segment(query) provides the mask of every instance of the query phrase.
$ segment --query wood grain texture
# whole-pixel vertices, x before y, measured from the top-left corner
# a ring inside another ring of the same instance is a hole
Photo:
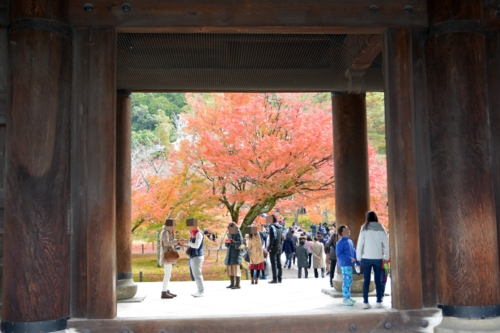
[[[87,204],[88,196],[87,181],[89,153],[86,144],[86,138],[89,126],[88,112],[89,106],[89,58],[90,49],[86,44],[88,37],[87,31],[75,29],[73,33],[74,42],[73,46],[74,52],[73,60],[72,121],[72,152],[71,156],[72,198],[72,225],[73,223],[71,258],[71,318],[87,318],[87,278],[88,274],[87,263],[87,239],[88,235],[87,228]]]
[[[78,165],[73,174],[75,181],[73,193],[83,200],[76,202],[76,196],[73,201],[75,234],[74,238],[75,252],[73,267],[77,270],[73,276],[74,298],[72,313],[74,317],[99,318],[114,318],[116,314],[116,247],[115,194],[116,190],[115,171],[116,93],[116,34],[114,29],[77,29],[74,36],[75,52],[74,76],[75,80],[73,110],[75,117],[74,127],[81,125],[78,135],[73,136],[74,155],[73,159]]]
[[[489,104],[489,110],[491,133],[491,144],[492,164],[496,203],[496,211],[497,231],[499,246],[500,248],[500,31],[492,31],[487,34],[486,45],[487,57],[488,89],[489,94],[488,98]]]
[[[131,250],[132,243],[131,222],[131,138],[131,101],[130,92],[126,91],[118,91],[117,97],[116,146],[116,239],[117,247],[116,251],[117,257],[117,273],[128,273],[132,272]]]
[[[415,130],[414,137],[416,174],[417,178],[419,231],[423,306],[428,308],[437,306],[437,287],[435,245],[435,225],[433,222],[433,207],[430,153],[430,145],[428,113],[427,83],[425,59],[424,36],[422,31],[412,31],[412,38],[413,93],[413,103],[414,125]]]
[[[317,333],[322,332],[350,333],[354,331],[378,333],[388,332],[385,324],[389,322],[392,326],[390,332],[432,332],[433,328],[441,321],[440,310],[436,309],[428,309],[424,310],[404,311],[389,311],[379,312],[371,311],[360,313],[312,313],[305,315],[288,314],[284,313],[277,316],[256,316],[207,318],[172,319],[151,317],[146,320],[123,318],[112,320],[68,320],[68,327],[82,332],[87,329],[92,333],[122,332],[126,330],[133,332],[178,332],[193,333],[197,332],[212,333],[257,332]],[[428,328],[422,328],[422,320],[428,321]],[[350,329],[352,324],[356,326],[355,330]]]
[[[334,154],[335,184],[336,217],[337,227],[347,225],[351,231],[351,238],[355,246],[362,226],[365,221],[365,215],[370,207],[368,168],[367,130],[366,115],[366,98],[365,94],[332,93],[332,99]]]
[[[3,238],[4,223],[5,179],[6,133],[7,100],[7,82],[8,76],[7,72],[8,66],[8,51],[7,46],[8,42],[7,29],[3,28],[0,28],[0,230],[2,231],[0,234],[0,277],[1,277],[3,269],[3,259],[4,255],[3,246],[4,241]],[[2,282],[0,278],[0,299],[2,294]]]
[[[8,0],[4,7],[10,6],[10,20],[14,20],[20,18],[41,18],[59,21],[67,24],[69,12],[68,11],[69,5],[68,1],[40,0],[10,0],[10,5]]]
[[[484,0],[434,0],[432,1],[428,1],[428,20],[429,26],[442,22],[451,21],[471,20],[472,21],[482,21],[484,12]]]
[[[473,33],[450,33],[432,37],[426,40],[426,56],[431,152],[431,160],[434,207],[434,222],[437,227],[436,234],[436,241],[438,289],[438,301],[443,304],[476,306],[500,304],[500,291],[498,245],[493,182],[490,148],[490,134],[486,78],[485,39],[484,35]]]
[[[12,126],[7,127],[5,202],[5,216],[4,247],[10,250],[5,253],[2,304],[2,320],[18,322],[50,320],[68,316],[70,311],[69,297],[70,289],[70,238],[67,231],[70,196],[70,133],[71,63],[72,51],[71,40],[64,35],[42,31],[26,30],[9,34],[10,74],[9,108],[6,121]],[[16,4],[30,5],[31,1],[16,1]]]
[[[388,197],[390,231],[391,269],[393,300],[393,307],[401,310],[416,309],[422,308],[422,280],[420,260],[419,222],[418,213],[418,197],[415,148],[414,137],[415,133],[413,72],[412,59],[412,34],[410,30],[402,30],[388,29],[384,35],[384,52],[385,103],[386,121]]]
[[[314,0],[306,2],[299,0],[280,0],[276,1],[254,0],[233,1],[229,0],[204,1],[194,0],[176,0],[172,1],[156,0],[133,0],[127,1],[132,7],[131,12],[125,12],[121,9],[122,1],[93,0],[94,10],[89,14],[82,9],[86,1],[80,0],[70,0],[70,17],[72,26],[108,26],[124,28],[129,32],[160,32],[154,29],[163,27],[194,29],[188,32],[237,32],[280,31],[288,33],[295,32],[313,32],[316,28],[318,33],[332,32],[345,33],[381,33],[385,27],[425,27],[427,23],[426,12],[426,0],[411,0],[403,2],[395,0],[380,0],[376,3],[380,10],[375,14],[369,13],[369,7],[375,3],[365,0]],[[408,14],[403,10],[406,5],[413,5],[413,14]]]

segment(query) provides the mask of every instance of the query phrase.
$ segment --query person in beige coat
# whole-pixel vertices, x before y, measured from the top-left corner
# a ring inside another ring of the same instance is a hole
[[[249,268],[251,273],[251,284],[258,284],[259,274],[260,276],[260,271],[264,271],[264,259],[263,248],[261,240],[259,234],[249,234],[248,243],[248,251],[250,262]]]
[[[178,295],[171,293],[168,289],[168,284],[169,284],[172,271],[172,267],[175,262],[166,262],[164,259],[164,252],[172,250],[176,251],[174,247],[183,244],[183,240],[176,240],[174,237],[174,227],[172,227],[172,220],[167,219],[162,227],[162,230],[160,234],[161,245],[160,252],[160,265],[163,265],[164,269],[164,276],[162,288],[161,299],[172,299]]]
[[[326,265],[325,260],[324,246],[322,243],[318,242],[318,238],[314,236],[314,241],[311,245],[311,250],[313,261],[313,265],[315,278],[318,278],[318,269],[321,269],[321,275],[323,279],[325,275],[325,269]]]

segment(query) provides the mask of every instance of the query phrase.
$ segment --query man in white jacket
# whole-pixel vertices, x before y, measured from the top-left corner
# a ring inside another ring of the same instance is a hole
[[[362,226],[359,237],[356,250],[357,254],[357,260],[361,261],[361,265],[363,269],[364,279],[363,291],[364,305],[364,309],[368,309],[372,307],[368,302],[368,294],[372,268],[373,267],[375,280],[377,300],[377,308],[381,308],[383,295],[382,294],[381,273],[383,260],[389,260],[389,247],[387,234],[385,228],[378,222],[378,218],[375,212],[370,211],[366,213],[366,223]]]

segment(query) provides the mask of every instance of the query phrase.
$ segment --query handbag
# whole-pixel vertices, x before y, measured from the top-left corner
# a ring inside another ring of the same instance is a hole
[[[163,257],[165,262],[170,263],[175,262],[179,259],[179,255],[177,251],[173,250],[167,250],[169,251],[165,251]]]
[[[191,257],[192,249],[191,247],[188,247],[185,252],[185,253],[187,257]]]

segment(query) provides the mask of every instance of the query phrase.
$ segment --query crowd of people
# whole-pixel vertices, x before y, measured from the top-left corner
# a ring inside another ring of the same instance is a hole
[[[308,230],[296,224],[286,228],[284,220],[278,220],[275,215],[270,215],[260,231],[256,226],[250,227],[244,238],[238,225],[233,222],[229,223],[227,237],[224,241],[227,249],[225,258],[226,272],[230,279],[229,289],[241,289],[241,265],[243,260],[248,262],[252,284],[258,284],[259,279],[268,280],[269,270],[271,273],[270,284],[282,283],[283,269],[288,269],[297,264],[298,278],[309,278],[309,269],[313,268],[314,278],[323,278],[328,274],[330,287],[333,287],[333,279],[336,266],[340,268],[342,279],[343,306],[352,306],[356,301],[350,297],[354,270],[360,274],[361,270],[364,278],[363,289],[364,309],[369,309],[368,294],[372,271],[373,271],[376,290],[376,306],[381,308],[387,274],[383,269],[384,261],[389,260],[389,246],[386,230],[379,222],[375,212],[370,211],[366,213],[366,220],[361,228],[356,247],[350,238],[351,230],[345,225],[340,226],[324,224],[311,224]],[[173,232],[164,225],[161,235],[162,246],[160,256],[165,271],[161,298],[173,298],[177,295],[171,293],[168,288],[173,262],[168,262],[163,258],[165,252],[170,251],[176,246],[184,246],[190,250],[190,266],[193,280],[196,281],[197,291],[191,296],[202,297],[204,293],[202,270],[203,258],[203,233],[196,226],[191,228],[190,240],[174,239]],[[285,261],[282,266],[281,255],[285,254]]]

